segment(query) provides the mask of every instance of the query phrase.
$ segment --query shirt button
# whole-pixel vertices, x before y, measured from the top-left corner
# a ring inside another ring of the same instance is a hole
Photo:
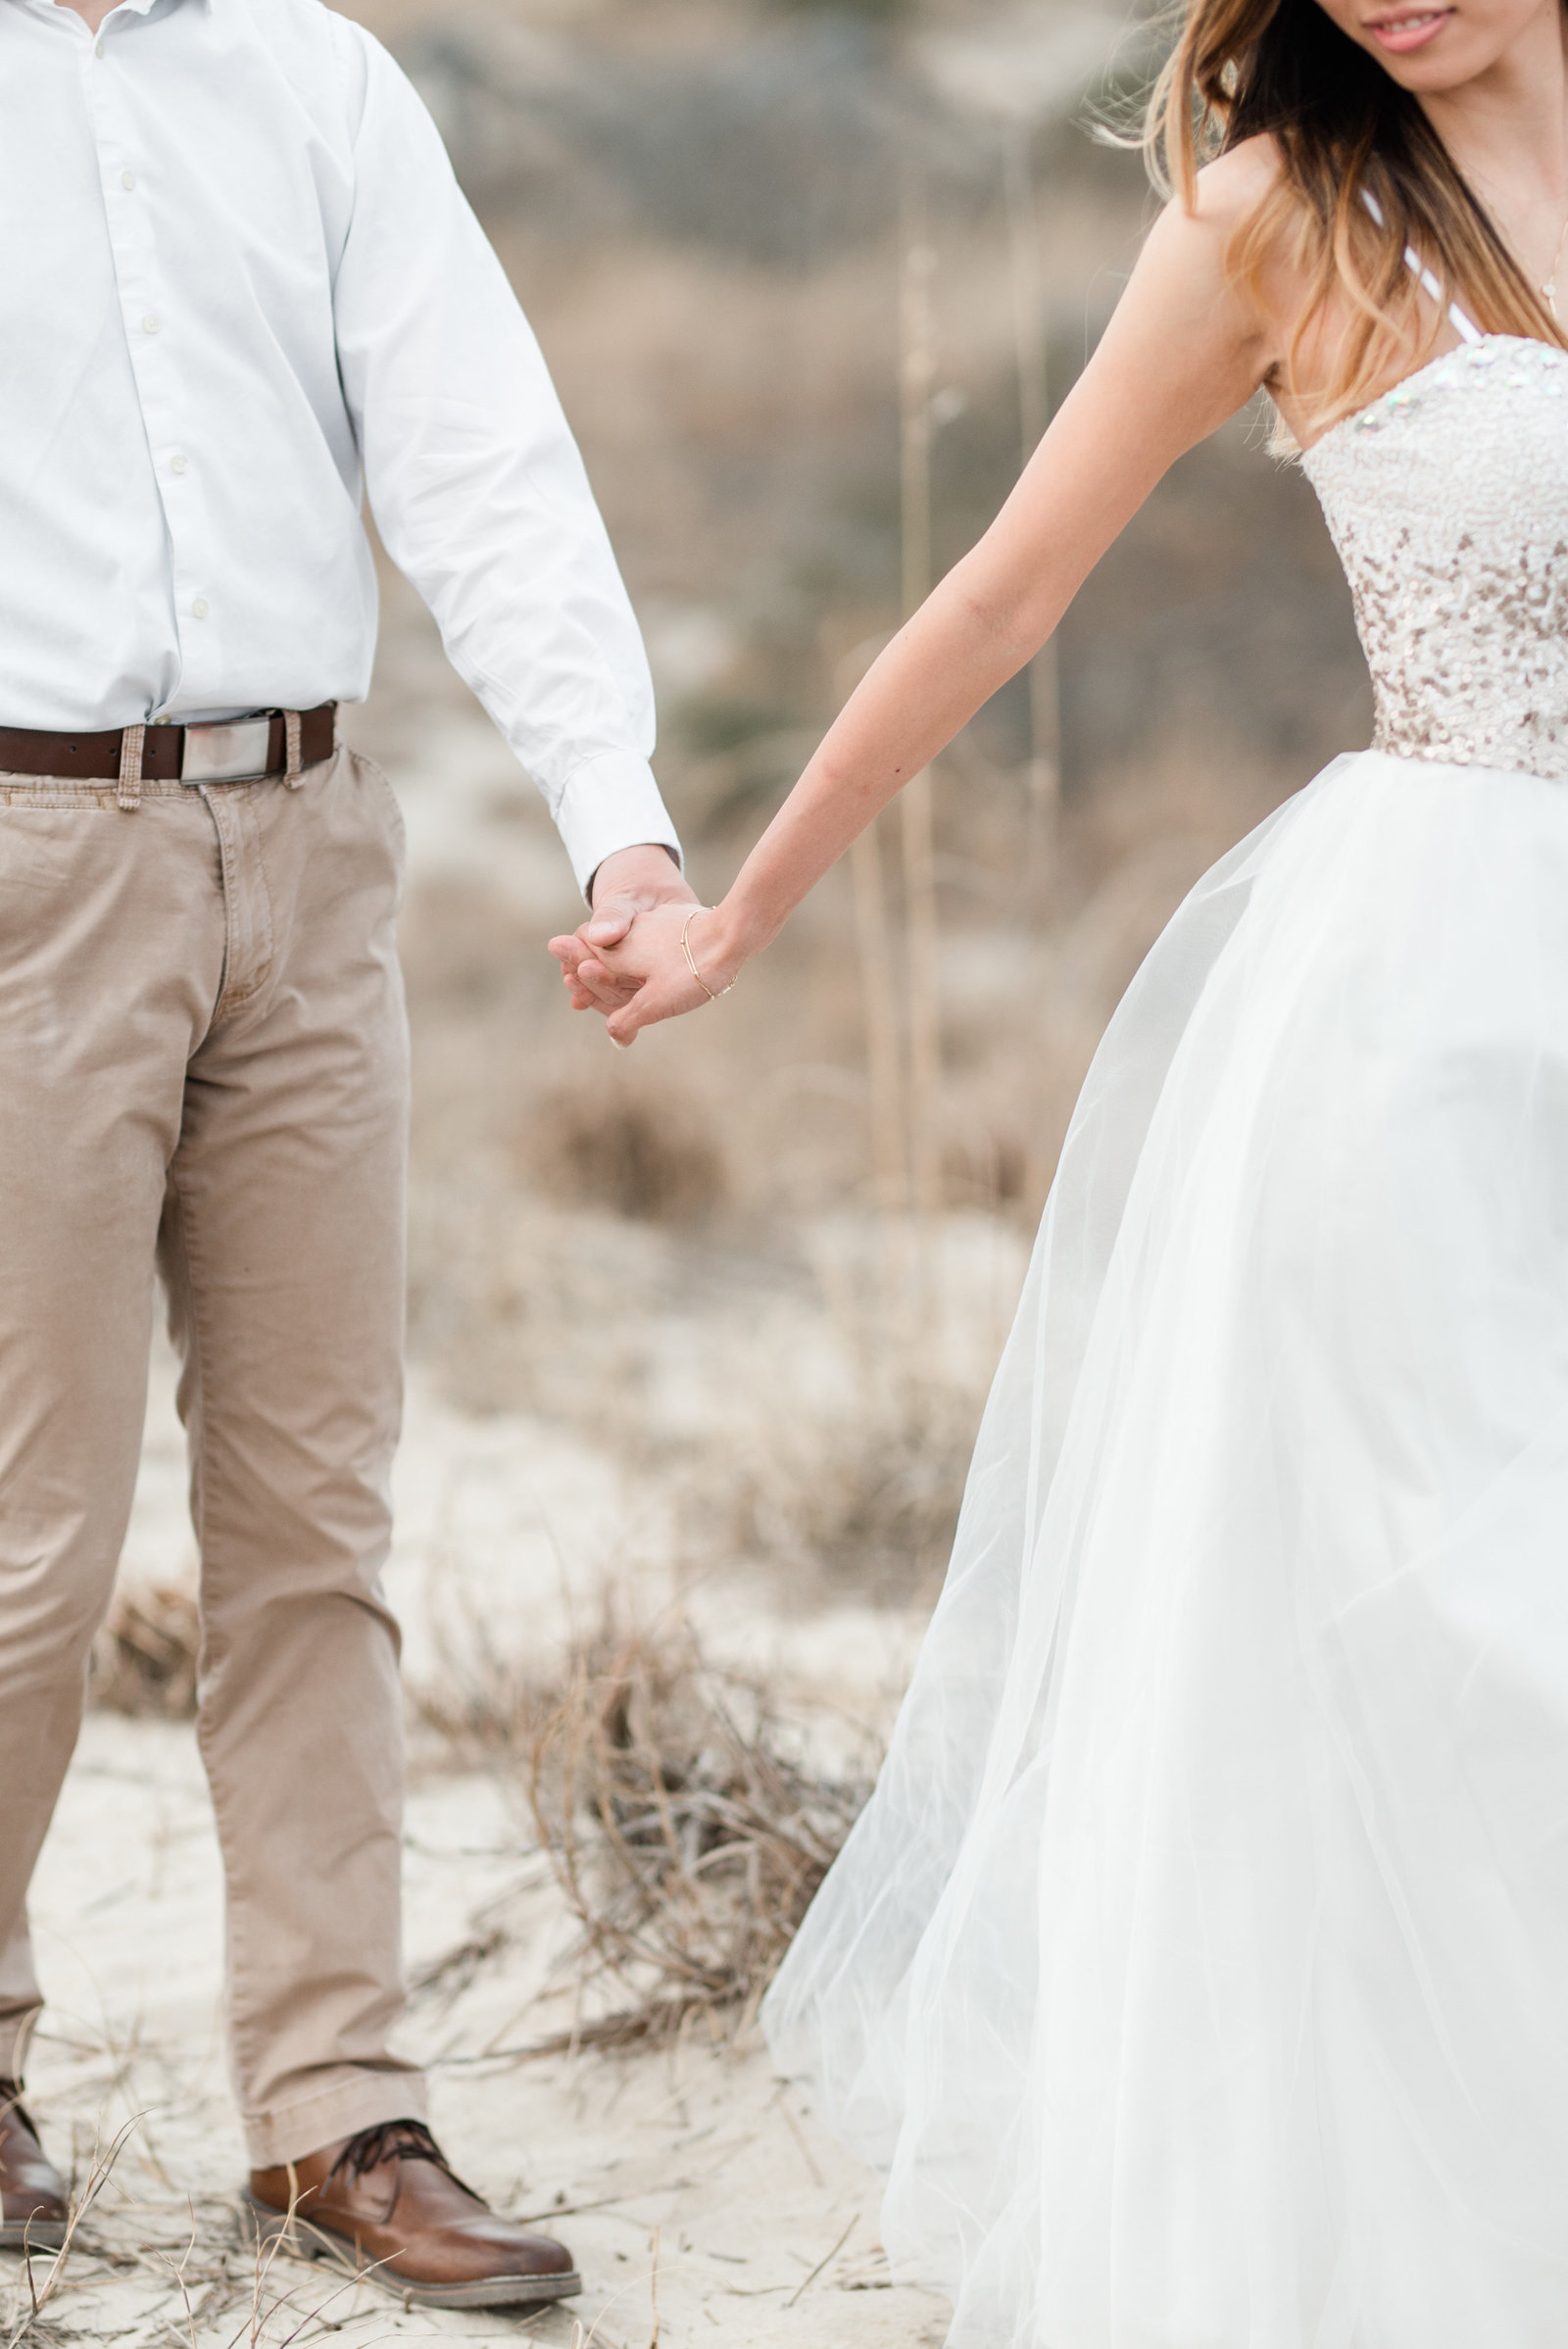
[[[100,39],[96,42],[94,53],[97,60],[103,60],[106,53],[104,40]]]
[[[209,616],[210,607],[208,600],[204,597],[199,596],[193,600],[191,607],[192,615],[198,619],[204,619]]]
[[[143,316],[141,322],[143,331],[150,335],[156,335],[161,329],[161,318],[155,314],[150,313]]]
[[[135,174],[127,170],[122,173],[122,187],[128,192],[134,190],[136,186]]]
[[[170,460],[170,470],[178,476],[186,472],[188,465],[188,458],[182,453],[175,453]]]

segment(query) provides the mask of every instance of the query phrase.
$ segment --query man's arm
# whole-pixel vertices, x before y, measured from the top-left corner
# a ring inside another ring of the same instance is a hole
[[[544,794],[585,893],[597,877],[597,911],[609,918],[611,898],[689,896],[678,874],[679,844],[649,765],[654,737],[654,697],[640,635],[579,456],[536,343],[496,258],[458,186],[433,122],[399,68],[362,27],[334,19],[346,74],[359,93],[353,219],[334,285],[342,385],[357,433],[371,506],[389,554],[430,606],[449,655]]]

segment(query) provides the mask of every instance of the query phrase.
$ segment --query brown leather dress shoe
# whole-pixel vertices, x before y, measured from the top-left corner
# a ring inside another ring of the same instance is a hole
[[[64,2242],[69,2212],[66,2183],[45,2155],[32,2123],[19,2101],[19,2087],[14,2081],[0,2079],[0,2249],[58,2249]]]
[[[456,2178],[423,2123],[401,2120],[371,2128],[296,2162],[251,2173],[247,2204],[262,2239],[301,2256],[330,2260],[415,2307],[453,2308],[537,2304],[574,2295],[582,2286],[565,2247],[497,2215]]]

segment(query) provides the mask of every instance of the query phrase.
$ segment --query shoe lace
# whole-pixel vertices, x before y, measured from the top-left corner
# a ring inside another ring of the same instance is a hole
[[[342,2172],[351,2178],[360,2177],[391,2160],[405,2159],[430,2162],[466,2193],[472,2195],[474,2191],[459,2178],[425,2124],[408,2117],[368,2127],[349,2139],[332,2165],[328,2179]]]

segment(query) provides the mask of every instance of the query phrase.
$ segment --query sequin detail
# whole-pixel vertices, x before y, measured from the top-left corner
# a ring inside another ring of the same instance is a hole
[[[1318,496],[1350,586],[1377,705],[1373,747],[1396,755],[1568,778],[1568,353],[1522,338],[1491,337],[1446,355],[1324,436],[1299,460]]]

